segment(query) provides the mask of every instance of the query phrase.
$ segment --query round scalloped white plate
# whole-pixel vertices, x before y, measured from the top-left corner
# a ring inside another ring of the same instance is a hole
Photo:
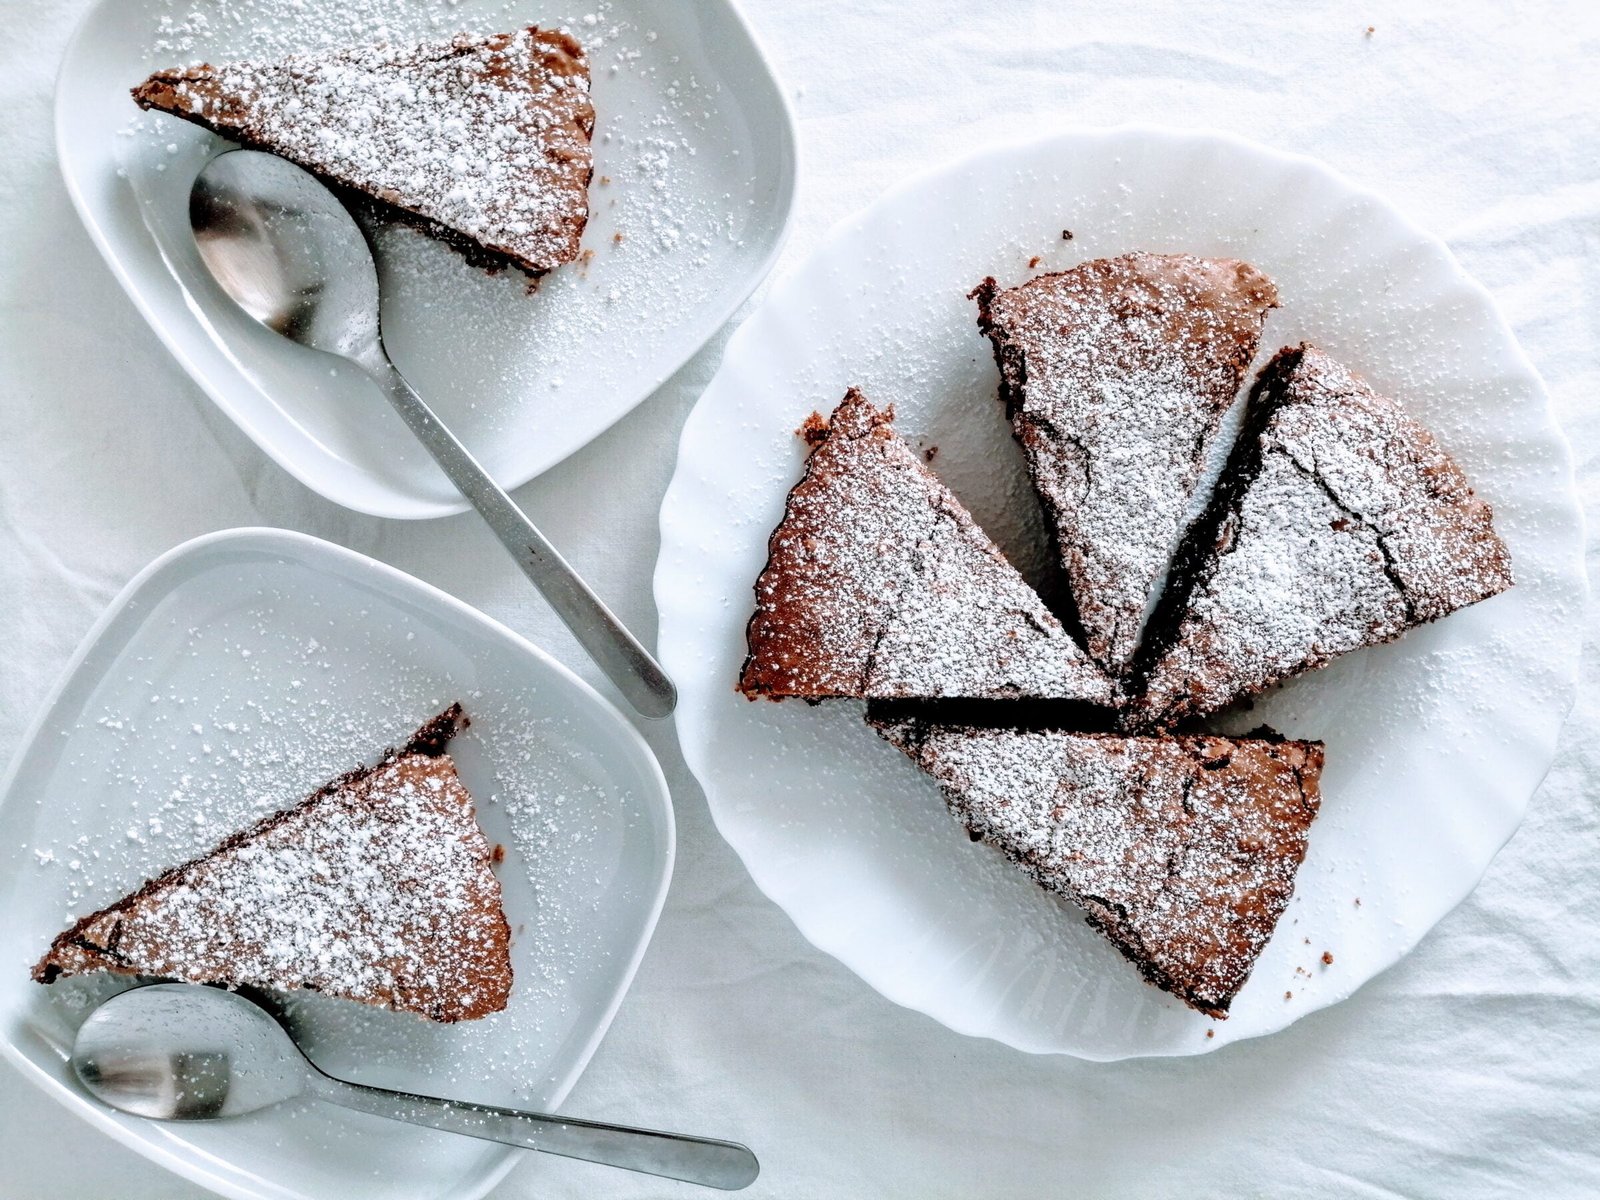
[[[1471,890],[1516,826],[1548,766],[1576,685],[1578,617],[1585,597],[1580,522],[1567,448],[1550,415],[1543,386],[1482,287],[1467,277],[1442,243],[1320,163],[1223,136],[1142,128],[1076,132],[986,152],[908,183],[836,229],[811,258],[781,281],[730,342],[721,369],[688,421],[661,518],[662,548],[656,577],[662,659],[682,689],[676,726],[718,825],[758,883],[810,939],[888,997],[953,1027],[1025,1049],[1099,1059],[1196,1053],[1275,1030],[1341,999],[1401,957]],[[899,429],[917,444],[939,447],[934,466],[1025,573],[1040,579],[1046,556],[1034,502],[996,398],[997,374],[965,293],[987,273],[1013,284],[1030,273],[1135,249],[1233,255],[1250,259],[1278,280],[1284,306],[1269,319],[1262,352],[1311,338],[1403,403],[1437,433],[1493,507],[1519,580],[1510,592],[1388,645],[1359,652],[1266,698],[1248,720],[1328,743],[1323,804],[1293,901],[1226,1021],[1212,1022],[1151,987],[1071,909],[1033,887],[989,848],[969,844],[946,814],[933,784],[862,725],[859,704],[749,703],[734,692],[755,577],[804,453],[792,431],[812,409],[827,411],[852,383],[897,409]]]
[[[466,505],[361,372],[258,327],[228,300],[202,266],[187,224],[188,188],[207,159],[230,144],[175,117],[140,113],[127,93],[153,70],[202,59],[213,62],[381,38],[380,18],[393,40],[432,38],[532,23],[571,28],[589,48],[597,119],[591,215],[582,243],[589,258],[554,271],[531,296],[518,273],[489,277],[444,245],[398,225],[377,231],[386,342],[402,370],[502,485],[518,486],[572,454],[640,403],[711,338],[770,270],[790,226],[797,178],[796,140],[787,100],[757,42],[730,0],[545,0],[507,5],[503,0],[361,0],[102,0],[89,10],[63,61],[56,90],[56,143],[66,186],[89,233],[135,304],[190,375],[260,448],[307,486],[350,508],[380,516],[418,519],[462,511]]]
[[[285,1016],[305,1049],[325,1069],[377,1085],[539,1110],[558,1108],[599,1044],[641,961],[666,895],[674,854],[674,822],[666,783],[646,743],[614,707],[559,664],[496,622],[428,585],[366,557],[302,534],[256,528],[204,535],[160,557],[127,586],[85,640],[0,785],[0,1053],[45,1092],[102,1131],[179,1174],[238,1200],[474,1200],[503,1177],[523,1151],[313,1104],[287,1104],[226,1122],[158,1123],[110,1111],[83,1094],[65,1061],[73,1035],[91,1003],[127,982],[100,975],[39,987],[27,970],[72,915],[89,911],[395,743],[452,700],[462,701],[473,724],[450,747],[489,838],[507,849],[499,874],[513,931],[514,990],[505,1012],[450,1026],[303,992],[287,995]]]

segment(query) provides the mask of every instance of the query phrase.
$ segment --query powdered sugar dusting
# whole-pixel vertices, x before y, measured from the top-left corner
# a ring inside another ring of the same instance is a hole
[[[981,323],[994,341],[1005,400],[1040,495],[1054,522],[1057,540],[1091,655],[1114,674],[1125,671],[1136,649],[1149,593],[1166,566],[1210,443],[1254,356],[1266,312],[1277,300],[1274,284],[1254,268],[1236,261],[1138,253],[1098,260],[1003,291],[980,289]]]
[[[1156,983],[1203,1011],[1224,1016],[1289,901],[1316,808],[1320,745],[1204,738],[1148,739],[901,723],[877,726],[941,784],[951,811],[973,836],[994,845],[1042,886],[1083,907],[1097,926]]]
[[[906,697],[1056,697],[1106,703],[1112,688],[955,499],[889,426],[889,417],[852,391],[834,413],[790,499],[785,517],[771,539],[769,563],[756,584],[757,610],[749,631],[750,656],[741,684],[750,695]]]
[[[1498,593],[1511,584],[1509,555],[1457,467],[1423,428],[1325,354],[1311,347],[1283,352],[1268,371],[1288,370],[1271,394],[1251,400],[1271,412],[1256,441],[1241,448],[1232,476],[1247,483],[1242,493],[1225,497],[1211,520],[1197,526],[1186,557],[1198,560],[1199,578],[1177,631],[1162,633],[1171,646],[1151,670],[1143,704],[1149,720],[1164,722],[1207,712],[1364,645],[1390,640],[1415,626]]]
[[[467,36],[416,45],[374,45],[162,72],[138,90],[140,103],[182,114],[245,142],[283,154],[309,169],[443,227],[538,273],[575,258],[587,210],[592,120],[587,61],[579,44],[563,35],[527,28],[503,35]]]
[[[471,817],[471,801],[448,759],[409,753],[344,786],[265,822],[65,934],[49,954],[47,974],[107,970],[184,980],[312,990],[452,1021],[503,1009],[512,978],[498,884],[490,870],[490,848]]]

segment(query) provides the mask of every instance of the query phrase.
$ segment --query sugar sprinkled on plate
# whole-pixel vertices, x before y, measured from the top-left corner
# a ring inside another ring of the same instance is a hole
[[[417,1088],[421,1068],[437,1086],[492,1103],[537,1097],[552,1081],[537,1064],[562,1061],[555,1047],[615,974],[608,923],[649,906],[651,884],[621,870],[632,819],[600,757],[570,716],[534,704],[534,693],[479,686],[473,668],[441,667],[439,635],[425,623],[396,622],[393,610],[373,605],[359,621],[276,585],[229,592],[226,610],[149,621],[138,654],[122,658],[65,743],[59,777],[92,798],[84,809],[23,845],[24,863],[61,907],[39,931],[41,953],[53,932],[168,868],[205,852],[227,835],[292,804],[329,779],[404,739],[421,720],[459,698],[474,724],[450,744],[489,838],[509,851],[497,873],[505,886],[516,976],[508,1011],[449,1028],[308,992],[270,995],[304,1046],[324,1064],[370,1082]],[[127,982],[89,975],[55,984],[40,996],[63,1012],[81,1012]]]
[[[443,8],[374,0],[338,5],[271,0],[224,6],[171,0],[148,59],[152,67],[264,57],[344,46],[448,37],[465,29],[480,33],[514,29],[537,19],[541,27],[564,28],[580,40],[589,56],[597,114],[585,260],[546,275],[532,297],[525,278],[514,272],[491,276],[464,265],[458,252],[407,226],[358,214],[376,237],[385,290],[385,328],[399,365],[446,418],[468,411],[475,437],[506,435],[527,415],[515,402],[481,404],[480,397],[550,395],[546,382],[576,343],[601,345],[618,364],[650,358],[688,313],[704,308],[720,290],[718,264],[743,245],[755,205],[728,199],[729,167],[741,162],[736,144],[723,153],[723,135],[712,136],[725,100],[719,83],[702,78],[663,37],[611,2],[569,13],[527,13],[504,3]],[[171,117],[136,114],[130,106],[131,145],[119,146],[120,168],[147,203],[160,203],[166,160],[201,151],[210,136],[186,129],[175,156],[164,150],[174,139]]]

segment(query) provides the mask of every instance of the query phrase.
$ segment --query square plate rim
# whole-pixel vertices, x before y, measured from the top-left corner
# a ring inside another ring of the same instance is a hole
[[[312,535],[269,526],[245,526],[210,532],[184,541],[159,555],[130,578],[83,636],[21,737],[0,778],[0,809],[8,807],[17,776],[83,665],[108,630],[164,574],[183,561],[219,546],[242,546],[283,553],[308,569],[325,569],[306,556],[323,556],[346,580],[365,572],[441,607],[491,635],[515,645],[546,667],[621,731],[619,741],[646,766],[664,835],[659,871],[648,914],[627,965],[594,1030],[556,1088],[552,1109],[559,1107],[591,1061],[630,989],[654,936],[675,869],[677,834],[672,794],[654,751],[618,708],[564,664],[505,625],[437,587],[385,563]],[[246,1188],[212,1170],[206,1159],[180,1152],[142,1132],[143,1125],[95,1103],[45,1071],[19,1048],[9,1031],[0,1032],[0,1059],[11,1064],[23,1078],[92,1128],[177,1175],[234,1200],[261,1200],[270,1193]],[[477,1200],[492,1190],[529,1151],[505,1145],[481,1173],[438,1195],[437,1200]]]
[[[439,501],[391,490],[386,502],[367,502],[328,482],[261,436],[225,389],[206,373],[168,325],[157,317],[153,302],[115,247],[100,215],[93,208],[76,173],[69,167],[71,130],[65,86],[72,67],[103,12],[123,0],[93,0],[67,41],[52,84],[52,129],[57,168],[77,216],[102,259],[138,313],[188,377],[258,450],[306,487],[340,506],[371,516],[405,520],[435,519],[468,511],[468,501]],[[714,317],[696,325],[692,334],[682,340],[683,349],[669,356],[670,366],[649,376],[639,387],[637,399],[560,456],[495,481],[510,492],[554,468],[595,441],[649,399],[722,331],[772,272],[787,245],[795,225],[802,159],[797,122],[791,97],[755,31],[735,0],[692,0],[718,9],[743,39],[777,108],[778,152],[786,168],[777,181],[781,215],[767,251],[723,303],[707,310]],[[221,343],[207,333],[209,342],[221,349]]]

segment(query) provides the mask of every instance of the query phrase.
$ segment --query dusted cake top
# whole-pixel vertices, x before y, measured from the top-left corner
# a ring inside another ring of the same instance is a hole
[[[1257,382],[1245,431],[1210,510],[1184,540],[1168,595],[1152,623],[1146,686],[1135,719],[1142,725],[1162,725],[1214,711],[1290,676],[1318,668],[1347,651],[1399,637],[1405,631],[1511,587],[1509,551],[1492,528],[1490,507],[1475,498],[1460,469],[1423,427],[1320,350],[1306,344],[1280,351]]]
[[[1113,685],[1087,657],[956,499],[891,427],[892,413],[879,410],[852,388],[826,423],[814,416],[806,431],[814,447],[803,478],[789,494],[785,515],[769,541],[769,560],[756,585],[757,608],[748,628],[748,652],[739,687],[750,697],[1046,697],[1106,704],[1114,699]]]
[[[975,291],[980,307],[979,325],[992,340],[1002,377],[1002,395],[1055,536],[1091,656],[1115,676],[1125,671],[1135,653],[1150,591],[1167,566],[1209,446],[1257,350],[1266,313],[1278,303],[1276,285],[1254,267],[1236,260],[1136,253],[1089,262],[1003,291],[989,278]]]
[[[281,155],[329,181],[387,203],[438,236],[473,247],[482,260],[539,274],[576,258],[587,215],[594,111],[589,99],[589,68],[581,45],[565,34],[531,27],[519,31],[398,47],[379,45],[158,72],[132,92],[140,106],[176,114],[242,143]]]
[[[156,976],[188,982],[307,989],[450,1022],[480,1017],[505,1008],[511,984],[509,931],[487,841],[474,820],[472,802],[443,746],[458,726],[458,706],[430,722],[405,749],[370,767],[333,781],[301,803],[232,836],[206,855],[162,874],[122,900],[83,919],[58,937],[32,973],[39,982],[94,971]]]
[[[1223,1018],[1288,904],[1318,804],[1323,751],[1320,743],[1213,737],[1149,738],[936,724],[906,717],[869,718],[881,734],[904,751],[941,785],[950,809],[974,837],[994,845],[1041,886],[1082,906],[1092,923],[1151,981],[1205,1014]]]

